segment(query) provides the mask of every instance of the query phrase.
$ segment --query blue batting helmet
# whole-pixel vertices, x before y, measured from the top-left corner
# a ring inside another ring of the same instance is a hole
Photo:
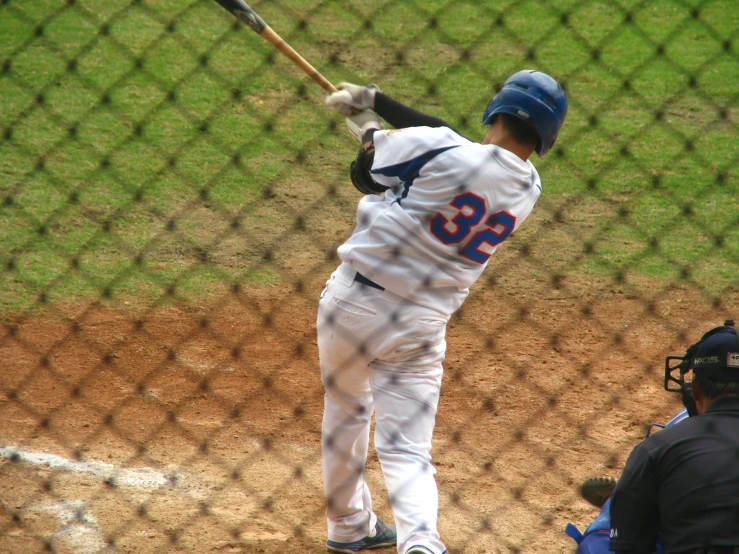
[[[509,77],[487,106],[482,118],[484,124],[491,124],[494,115],[498,113],[507,113],[520,118],[530,124],[538,134],[540,139],[535,150],[540,157],[546,154],[554,143],[566,116],[568,106],[565,91],[556,80],[544,73],[533,70],[522,70]]]

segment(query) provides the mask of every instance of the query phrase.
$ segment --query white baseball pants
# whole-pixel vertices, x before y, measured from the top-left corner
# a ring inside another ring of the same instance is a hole
[[[372,509],[372,501],[364,475],[369,443],[371,416],[375,413],[375,446],[387,486],[398,535],[398,552],[402,554],[411,546],[424,546],[436,554],[446,552],[437,530],[438,495],[430,453],[443,369],[447,315],[409,302],[394,294],[353,281],[357,271],[349,264],[343,263],[332,275],[320,298],[317,322],[317,331],[322,381],[326,390],[322,432],[322,460],[324,487],[327,500],[328,538],[333,541],[350,542],[363,538],[373,529],[377,518]]]

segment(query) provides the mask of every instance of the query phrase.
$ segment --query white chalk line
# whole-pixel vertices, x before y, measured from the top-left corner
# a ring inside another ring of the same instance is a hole
[[[166,485],[173,476],[176,480],[176,475],[149,468],[121,468],[109,463],[94,461],[76,461],[47,453],[30,451],[8,446],[0,446],[0,456],[8,459],[21,461],[53,469],[60,469],[74,472],[90,474],[104,480],[110,480],[117,486],[151,489]]]
[[[184,475],[180,472],[170,472],[148,468],[124,468],[100,461],[76,461],[45,452],[31,451],[11,446],[0,446],[0,458],[12,460],[16,463],[22,462],[45,468],[91,475],[105,482],[109,482],[115,486],[151,491],[168,485],[175,494],[183,494],[196,501],[206,498],[208,486],[203,483],[194,482],[192,476]],[[45,499],[35,508],[56,515],[61,524],[60,529],[53,535],[69,546],[75,554],[91,554],[104,551],[108,546],[105,540],[105,534],[94,515],[88,511],[88,505],[85,501],[70,500],[54,503]],[[253,533],[255,539],[287,540],[287,536],[281,533]]]
[[[150,468],[122,468],[108,463],[96,461],[76,461],[45,452],[30,451],[10,446],[0,446],[0,457],[41,467],[91,475],[119,487],[124,487],[151,490],[170,484],[177,475]],[[61,523],[60,529],[54,533],[54,537],[67,544],[75,554],[91,554],[105,550],[106,545],[104,533],[93,514],[87,511],[86,502],[69,500],[57,503],[42,502],[38,509],[54,514]]]
[[[86,510],[86,503],[81,501],[66,501],[50,505],[42,508],[46,511],[55,514],[62,524],[62,528],[54,534],[54,538],[58,539],[72,547],[75,554],[93,554],[106,548],[104,533],[100,527],[96,518]]]
[[[198,361],[195,361],[183,356],[179,356],[178,359],[179,362],[189,368],[197,370],[201,372],[208,372],[215,369],[216,370],[229,373],[235,371],[234,367],[228,366],[218,366],[211,364]]]

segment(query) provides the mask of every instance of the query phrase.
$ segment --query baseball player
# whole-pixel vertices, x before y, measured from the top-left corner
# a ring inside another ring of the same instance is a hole
[[[320,298],[317,323],[321,376],[326,391],[322,431],[322,466],[327,505],[328,551],[346,553],[394,545],[400,554],[443,554],[446,550],[437,530],[438,495],[430,453],[442,375],[447,320],[462,304],[496,248],[518,228],[532,210],[541,192],[541,180],[529,158],[534,151],[541,156],[551,149],[567,114],[566,92],[551,76],[531,69],[513,74],[489,103],[481,119],[489,128],[480,144],[466,139],[441,119],[413,110],[374,88],[344,83],[325,102],[347,117],[347,124],[362,145],[350,169],[352,183],[365,195],[358,204],[356,228],[350,238],[337,249],[341,264],[332,274]],[[375,416],[375,446],[386,483],[395,524],[386,524],[377,518],[364,474],[373,412]],[[396,129],[382,131],[382,118]]]

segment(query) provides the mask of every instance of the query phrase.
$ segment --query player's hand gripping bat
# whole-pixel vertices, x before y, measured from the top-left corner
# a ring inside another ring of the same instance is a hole
[[[330,93],[337,92],[337,88],[324,77],[309,63],[291,47],[275,32],[267,25],[253,9],[242,0],[216,0],[220,5],[248,26],[276,48],[323,88]]]

